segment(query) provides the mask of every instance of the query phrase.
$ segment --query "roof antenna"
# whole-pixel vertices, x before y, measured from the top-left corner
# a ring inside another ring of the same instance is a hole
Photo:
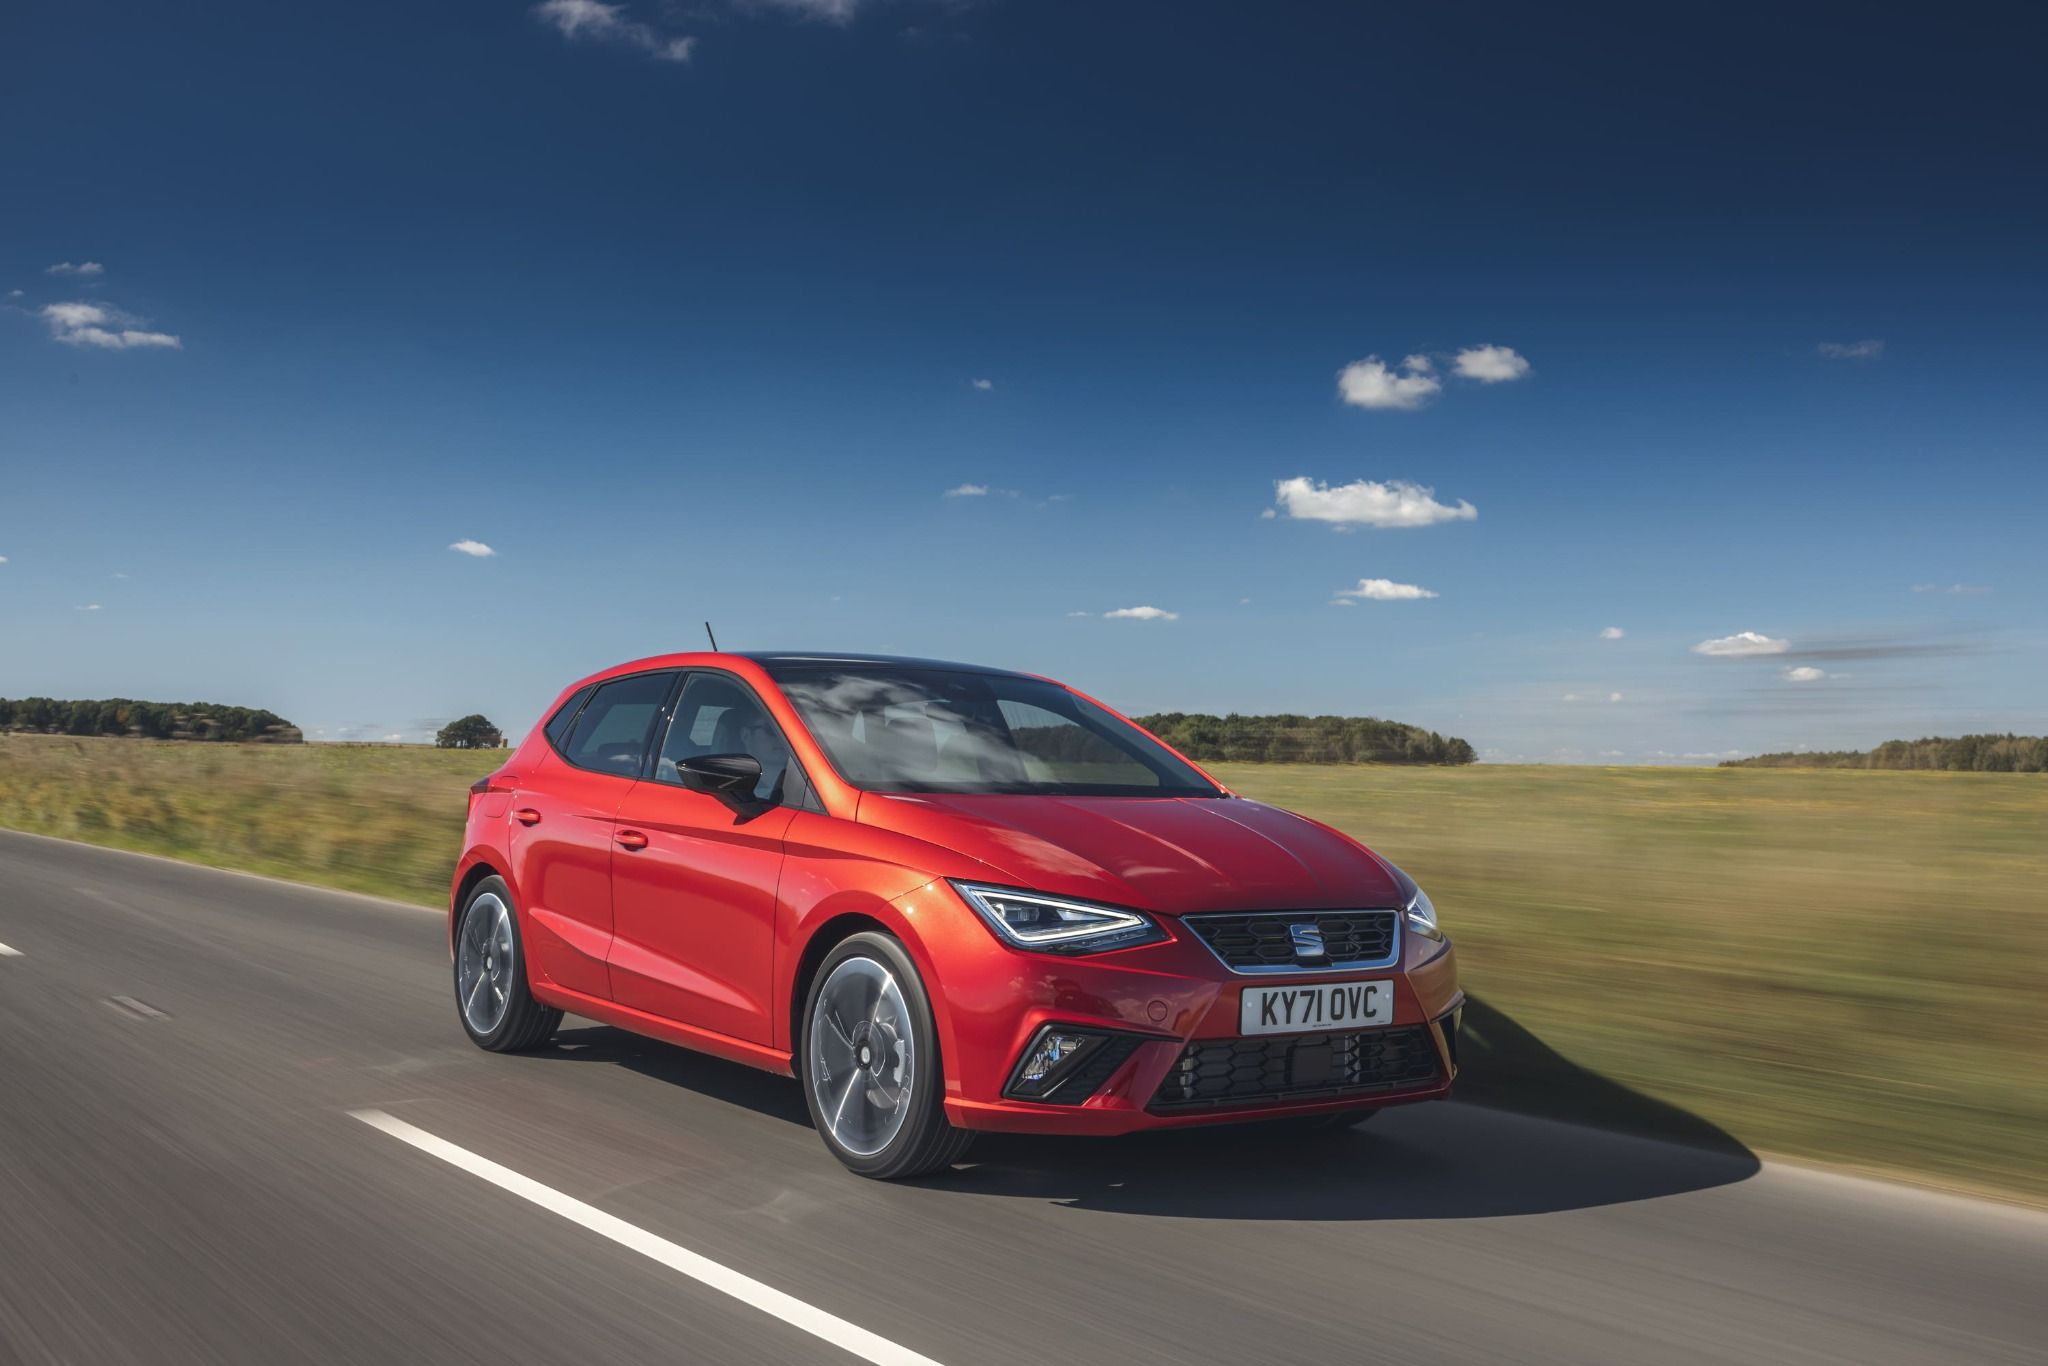
[[[704,622],[705,629],[713,652],[718,652],[719,650],[711,625],[708,620]]]

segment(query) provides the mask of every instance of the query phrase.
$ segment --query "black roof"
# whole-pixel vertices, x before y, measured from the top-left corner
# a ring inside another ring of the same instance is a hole
[[[738,651],[731,652],[773,671],[776,666],[884,665],[897,667],[1012,676],[1023,676],[1017,671],[980,665],[904,656],[839,652],[767,651]]]

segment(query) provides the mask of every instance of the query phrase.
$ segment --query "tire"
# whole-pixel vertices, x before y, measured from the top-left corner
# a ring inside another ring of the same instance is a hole
[[[536,1048],[553,1037],[564,1012],[541,1005],[532,995],[527,980],[523,943],[509,888],[502,878],[493,875],[478,882],[464,904],[455,939],[454,983],[458,1015],[465,1032],[476,1045],[491,1052],[518,1052]]]
[[[804,1007],[796,1065],[811,1117],[829,1151],[854,1173],[881,1181],[924,1176],[948,1168],[965,1154],[974,1134],[950,1125],[943,1110],[944,1075],[929,998],[912,961],[899,942],[885,934],[868,932],[854,935],[834,947],[814,974]]]

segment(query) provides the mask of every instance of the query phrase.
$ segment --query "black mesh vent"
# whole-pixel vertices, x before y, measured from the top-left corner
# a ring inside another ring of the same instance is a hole
[[[1204,1040],[1190,1042],[1159,1088],[1150,1107],[1157,1111],[1312,1099],[1418,1088],[1436,1081],[1440,1075],[1437,1049],[1428,1027],[1411,1026],[1331,1034]]]
[[[1339,912],[1208,914],[1184,916],[1181,921],[1201,937],[1230,967],[1239,969],[1280,968],[1323,971],[1347,964],[1383,963],[1392,956],[1398,912],[1389,909]],[[1305,956],[1299,951],[1293,926],[1313,924],[1325,951],[1319,956]]]

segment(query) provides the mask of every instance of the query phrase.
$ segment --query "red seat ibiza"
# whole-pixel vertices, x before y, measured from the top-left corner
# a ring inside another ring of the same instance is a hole
[[[1428,899],[1404,873],[1341,832],[1234,794],[1126,719],[1054,681],[990,668],[874,656],[689,653],[624,664],[573,686],[499,772],[474,785],[449,932],[460,1020],[480,1047],[505,1052],[542,1045],[567,1012],[798,1078],[826,1146],[854,1172],[884,1178],[926,1174],[958,1160],[976,1130],[1098,1134],[1259,1118],[1308,1128],[1353,1123],[1386,1104],[1446,1096],[1455,1072],[1459,993],[1453,954]]]

